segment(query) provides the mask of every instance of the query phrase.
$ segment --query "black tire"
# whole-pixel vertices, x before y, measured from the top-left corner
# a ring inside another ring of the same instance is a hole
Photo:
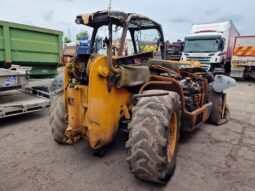
[[[210,116],[208,120],[208,122],[216,125],[220,125],[224,124],[228,122],[230,118],[230,111],[228,106],[225,102],[224,104],[224,97],[227,96],[223,93],[219,93],[214,91],[212,87],[210,85],[209,90],[209,101],[211,101],[213,105],[212,108],[212,110]]]
[[[224,67],[225,71],[225,75],[229,76],[231,71],[231,61],[226,63],[225,63]]]
[[[66,121],[65,117],[66,113],[64,105],[64,100],[63,91],[55,95],[53,99],[50,111],[50,119],[49,124],[51,128],[52,134],[55,141],[60,144],[65,144],[67,139],[66,140],[65,134],[66,126]]]
[[[54,94],[57,90],[61,90],[63,88],[64,84],[64,75],[60,74],[62,75],[57,75],[54,79],[50,85],[50,89],[49,87],[50,92],[54,92]]]
[[[206,76],[206,79],[208,80],[208,84],[209,83],[213,82],[215,77],[211,72],[207,72],[205,78]]]
[[[132,120],[128,126],[129,132],[129,138],[126,144],[128,151],[127,161],[131,171],[136,177],[152,182],[163,184],[167,183],[174,172],[176,165],[176,161],[177,147],[179,138],[180,126],[180,103],[178,93],[161,90],[151,90],[149,91],[145,91],[144,94],[151,93],[169,93],[169,95],[162,96],[144,97],[140,98],[137,104],[133,109]],[[173,114],[175,114],[176,124],[175,139],[171,140],[170,131],[171,122]],[[170,141],[173,141],[175,145],[171,155],[171,160],[169,161],[167,152],[168,150],[167,146]]]

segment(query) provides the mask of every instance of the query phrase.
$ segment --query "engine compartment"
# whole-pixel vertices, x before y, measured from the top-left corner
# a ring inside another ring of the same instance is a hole
[[[132,56],[115,58],[113,60],[115,67],[119,67],[123,69],[130,66],[135,73],[133,76],[132,72],[126,72],[118,74],[112,73],[107,77],[109,82],[110,86],[115,85],[119,88],[128,88],[129,91],[133,93],[137,93],[143,84],[149,81],[149,75],[157,75],[175,79],[179,84],[182,89],[183,93],[184,103],[186,111],[191,112],[201,107],[208,102],[208,84],[214,80],[212,76],[206,71],[200,68],[190,68],[174,69],[176,68],[175,64],[167,64],[162,61],[162,65],[158,65],[158,60],[156,64],[150,60],[153,56],[151,53],[141,54]],[[89,83],[89,78],[87,72],[87,65],[89,61],[94,59],[94,56],[90,54],[85,55],[80,55],[73,59],[73,67],[70,68],[68,73],[70,79],[75,78],[79,84],[88,85]],[[144,79],[143,83],[133,83],[135,76],[139,77],[139,72],[135,72],[137,67],[137,71],[138,70],[148,66],[148,71],[146,75],[144,75]],[[122,78],[124,79],[129,86],[126,87],[119,85]]]

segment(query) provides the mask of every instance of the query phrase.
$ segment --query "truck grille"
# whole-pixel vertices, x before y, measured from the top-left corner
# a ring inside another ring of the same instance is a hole
[[[202,66],[202,68],[208,71],[210,68],[210,61],[211,57],[193,57],[187,56],[187,61],[190,61],[195,60],[200,62]]]

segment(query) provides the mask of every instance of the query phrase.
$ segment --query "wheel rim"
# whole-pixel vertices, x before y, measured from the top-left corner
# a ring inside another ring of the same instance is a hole
[[[177,114],[174,112],[171,117],[171,121],[169,127],[170,133],[168,133],[168,137],[167,152],[167,161],[170,162],[171,162],[174,156],[176,148],[177,140],[178,139],[177,136],[178,136],[177,133]]]

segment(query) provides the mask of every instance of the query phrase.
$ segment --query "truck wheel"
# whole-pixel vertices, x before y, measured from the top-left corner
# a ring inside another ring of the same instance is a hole
[[[162,96],[144,97],[140,98],[137,104],[133,109],[132,120],[128,126],[129,132],[129,138],[126,144],[128,151],[127,161],[131,171],[136,177],[152,182],[163,184],[167,183],[174,172],[176,165],[176,158],[180,127],[180,108],[179,95],[174,92],[170,92],[162,90],[152,90],[148,91],[145,91],[144,94],[151,93],[169,93],[169,95]]]
[[[63,91],[55,95],[52,104],[50,111],[50,119],[49,124],[51,128],[52,134],[54,139],[57,143],[62,144],[66,143],[65,131],[66,129],[66,121],[65,116],[66,114],[64,104],[64,100]]]
[[[226,94],[222,93],[215,92],[211,86],[209,89],[209,101],[211,101],[213,105],[212,108],[212,110],[210,116],[208,120],[208,122],[216,125],[220,125],[224,124],[228,122],[230,118],[230,111],[228,106],[226,103]]]

